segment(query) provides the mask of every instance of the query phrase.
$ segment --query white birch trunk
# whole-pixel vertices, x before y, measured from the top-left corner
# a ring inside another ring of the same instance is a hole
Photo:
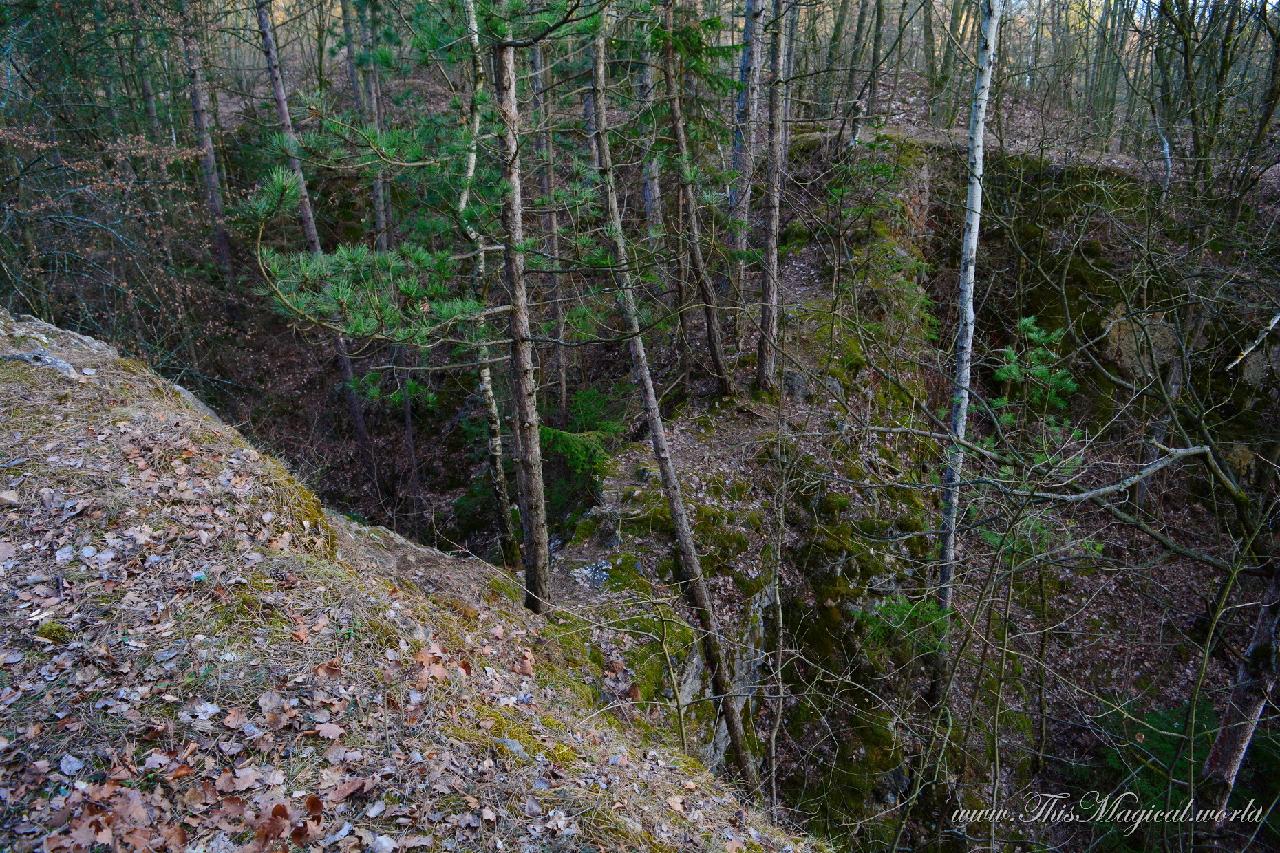
[[[981,37],[977,62],[977,71],[968,130],[968,183],[957,302],[959,319],[955,349],[955,366],[949,420],[953,439],[947,451],[942,484],[943,506],[939,602],[944,609],[951,607],[956,563],[957,524],[960,512],[960,481],[963,464],[971,374],[971,364],[974,330],[974,279],[982,205],[984,153],[983,146],[987,106],[996,54],[1000,19],[1003,9],[1003,0],[982,0]]]

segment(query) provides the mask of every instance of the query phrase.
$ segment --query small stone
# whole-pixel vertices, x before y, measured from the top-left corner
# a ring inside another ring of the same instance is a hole
[[[66,754],[61,759],[59,763],[59,768],[64,775],[69,776],[73,776],[79,773],[85,767],[85,762],[70,754]]]
[[[785,371],[783,379],[784,389],[787,396],[800,402],[806,401],[810,395],[809,381],[805,375],[796,371]]]
[[[514,757],[523,758],[527,757],[527,752],[521,743],[511,738],[498,738],[495,742],[505,747]]]
[[[21,502],[18,493],[14,490],[0,491],[0,506],[18,506]]]

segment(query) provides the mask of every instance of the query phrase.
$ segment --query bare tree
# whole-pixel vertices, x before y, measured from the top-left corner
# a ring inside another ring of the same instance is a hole
[[[997,51],[1000,18],[1003,11],[1003,0],[983,0],[981,34],[968,134],[968,181],[957,300],[959,320],[955,345],[955,361],[949,419],[951,441],[948,447],[942,481],[943,504],[939,585],[939,603],[945,609],[951,606],[953,577],[956,565],[956,537],[960,506],[960,480],[965,454],[964,448],[970,392],[971,370],[974,330],[974,281],[983,198],[984,140],[986,114]]]
[[[299,142],[292,121],[280,66],[271,17],[271,0],[255,0],[258,27],[277,113],[287,149],[288,164],[295,179],[298,195],[299,217],[308,249],[313,254],[322,254],[323,250],[317,229],[305,175],[302,168],[299,151]],[[376,466],[362,405],[354,385],[355,381],[354,372],[346,341],[339,333],[334,337],[338,361],[344,384],[344,393],[360,450],[369,468],[372,480],[377,483]]]
[[[718,707],[724,719],[736,763],[745,783],[754,791],[760,783],[738,706],[733,695],[732,676],[720,642],[720,629],[702,569],[676,470],[668,447],[665,430],[641,332],[629,268],[630,263],[615,182],[608,134],[606,99],[606,21],[602,19],[594,40],[593,61],[593,105],[595,112],[594,135],[613,258],[612,274],[618,287],[618,298],[624,321],[632,363],[632,374],[640,394],[653,453],[658,466],[662,489],[672,516],[679,561],[685,578],[686,591],[696,613],[702,633],[702,645]]]
[[[200,155],[201,170],[213,234],[214,257],[225,280],[229,282],[234,278],[229,237],[226,228],[221,184],[205,101],[206,89],[203,60],[190,16],[184,2],[179,2],[178,9],[183,58],[187,67],[193,126]]]
[[[771,75],[768,100],[769,121],[766,189],[766,233],[764,253],[765,268],[760,299],[761,322],[758,341],[756,385],[763,390],[771,390],[776,386],[779,310],[779,238],[782,174],[784,166],[783,137],[786,118],[786,104],[783,95],[783,0],[774,0],[773,9],[774,25],[770,42],[770,59]]]
[[[694,182],[695,162],[690,149],[682,103],[681,81],[678,76],[674,39],[676,0],[667,0],[665,15],[668,36],[664,52],[663,70],[672,132],[676,142],[678,159],[677,168],[681,194],[684,202],[692,269],[703,304],[709,352],[712,364],[712,371],[722,395],[732,396],[736,389],[724,352],[722,328],[714,286],[704,257]]]

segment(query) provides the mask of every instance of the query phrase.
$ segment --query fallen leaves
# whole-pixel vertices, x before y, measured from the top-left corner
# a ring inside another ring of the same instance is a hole
[[[242,792],[257,786],[261,779],[261,773],[251,765],[233,770],[224,770],[215,783],[215,789],[223,793]]]
[[[328,793],[327,798],[330,803],[340,803],[353,796],[366,790],[370,786],[370,781],[365,778],[355,778],[344,781]]]
[[[534,675],[534,656],[532,650],[526,648],[522,648],[519,660],[513,665],[512,671],[522,676],[531,677]]]
[[[316,726],[316,732],[320,737],[336,741],[344,735],[344,730],[341,726],[331,723],[322,723]]]
[[[529,679],[561,664],[535,621],[506,605],[475,605],[452,594],[424,593],[438,578],[401,582],[379,575],[378,560],[413,545],[359,532],[337,534],[298,485],[224,427],[185,412],[175,414],[171,397],[154,395],[153,377],[122,388],[118,371],[105,369],[101,408],[82,408],[79,400],[42,402],[31,411],[42,426],[15,439],[15,452],[39,461],[39,477],[24,469],[19,503],[0,513],[0,668],[0,706],[11,720],[0,739],[0,805],[13,816],[14,850],[152,849],[263,850],[286,846],[353,850],[476,849],[492,839],[515,849],[577,834],[582,791],[621,790],[636,780],[658,805],[679,783],[679,770],[656,760],[616,766],[602,756],[617,740],[572,725],[580,709],[565,693]],[[414,566],[482,588],[492,570],[419,551]],[[495,728],[493,710],[533,734]],[[119,423],[101,422],[103,412],[121,412]],[[651,821],[642,831],[663,834]]]

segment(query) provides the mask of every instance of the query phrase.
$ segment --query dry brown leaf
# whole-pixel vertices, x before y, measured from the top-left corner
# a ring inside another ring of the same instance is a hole
[[[322,723],[317,726],[316,731],[319,736],[325,738],[332,740],[338,740],[344,733],[344,729],[336,724],[332,723]]]

